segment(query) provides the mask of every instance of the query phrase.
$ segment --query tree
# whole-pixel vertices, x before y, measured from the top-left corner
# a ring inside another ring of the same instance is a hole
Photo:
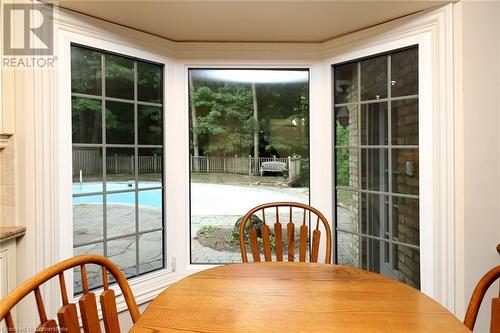
[[[251,85],[252,91],[253,116],[254,118],[255,124],[253,134],[254,158],[259,158],[259,128],[258,107],[256,85],[254,81]]]
[[[345,148],[336,148],[336,165],[337,185],[349,186],[349,150]],[[347,146],[349,143],[349,131],[347,127],[342,126],[340,122],[336,120],[336,145],[343,146]]]
[[[207,85],[201,86],[194,91],[192,98],[192,104],[197,110],[197,126],[192,128],[193,135],[204,136],[206,141],[202,148],[204,155],[217,154],[225,155],[236,154],[246,154],[253,145],[253,134],[256,124],[253,116],[252,95],[248,87],[241,85],[227,83],[221,86],[216,86],[210,87]]]

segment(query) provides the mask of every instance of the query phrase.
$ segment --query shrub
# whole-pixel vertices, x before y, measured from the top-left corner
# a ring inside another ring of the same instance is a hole
[[[210,234],[218,230],[218,227],[211,225],[204,225],[197,231],[197,235],[200,236],[202,236]]]

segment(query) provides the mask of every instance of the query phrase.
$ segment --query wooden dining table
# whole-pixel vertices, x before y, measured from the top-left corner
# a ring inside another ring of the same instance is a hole
[[[456,317],[438,303],[418,290],[393,279],[377,274],[346,266],[305,263],[273,262],[233,264],[205,270],[180,280],[161,293],[147,308],[130,332],[135,333],[158,332],[355,332],[433,332],[470,332]]]

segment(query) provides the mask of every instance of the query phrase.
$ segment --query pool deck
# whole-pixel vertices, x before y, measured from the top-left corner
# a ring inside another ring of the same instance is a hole
[[[217,251],[201,245],[195,238],[198,230],[205,225],[209,225],[221,227],[233,227],[236,221],[247,211],[256,205],[263,202],[278,201],[293,201],[308,202],[308,195],[304,189],[285,188],[279,187],[221,185],[215,184],[203,184],[199,183],[192,186],[191,245],[191,261],[195,263],[222,263],[241,262],[241,256],[239,252],[229,252]],[[139,244],[140,252],[136,250],[137,244],[135,236],[120,238],[120,236],[134,234],[136,230],[135,219],[135,209],[133,205],[127,204],[107,203],[107,238],[116,238],[108,241],[108,249],[106,255],[120,266],[127,276],[134,276],[136,272],[136,256],[139,252],[139,269],[140,273],[163,267],[161,250],[162,230],[149,233],[144,233],[139,236]],[[75,204],[73,208],[74,244],[84,243],[103,238],[103,204],[89,203],[87,204]],[[140,206],[138,211],[140,231],[156,230],[162,226],[161,210],[156,208]],[[75,248],[75,254],[94,253],[103,254],[103,247],[101,243]],[[100,273],[89,270],[90,282],[98,285],[100,281]],[[345,220],[350,219],[348,210],[340,207],[338,219]],[[275,218],[273,211],[265,215],[272,222]],[[350,262],[351,253],[340,254],[346,257],[345,263]],[[296,212],[294,219],[301,218],[301,212]],[[287,213],[283,212],[282,220],[286,219]],[[75,287],[80,287],[77,279]],[[341,237],[338,241],[345,241]]]

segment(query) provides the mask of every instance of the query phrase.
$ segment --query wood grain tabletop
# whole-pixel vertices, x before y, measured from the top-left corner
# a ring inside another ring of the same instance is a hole
[[[206,270],[190,276],[174,284],[163,292],[152,302],[132,329],[132,333],[169,332],[382,332],[470,332],[456,317],[432,299],[412,287],[380,275],[345,266],[306,263],[265,262],[259,263],[233,264]]]

